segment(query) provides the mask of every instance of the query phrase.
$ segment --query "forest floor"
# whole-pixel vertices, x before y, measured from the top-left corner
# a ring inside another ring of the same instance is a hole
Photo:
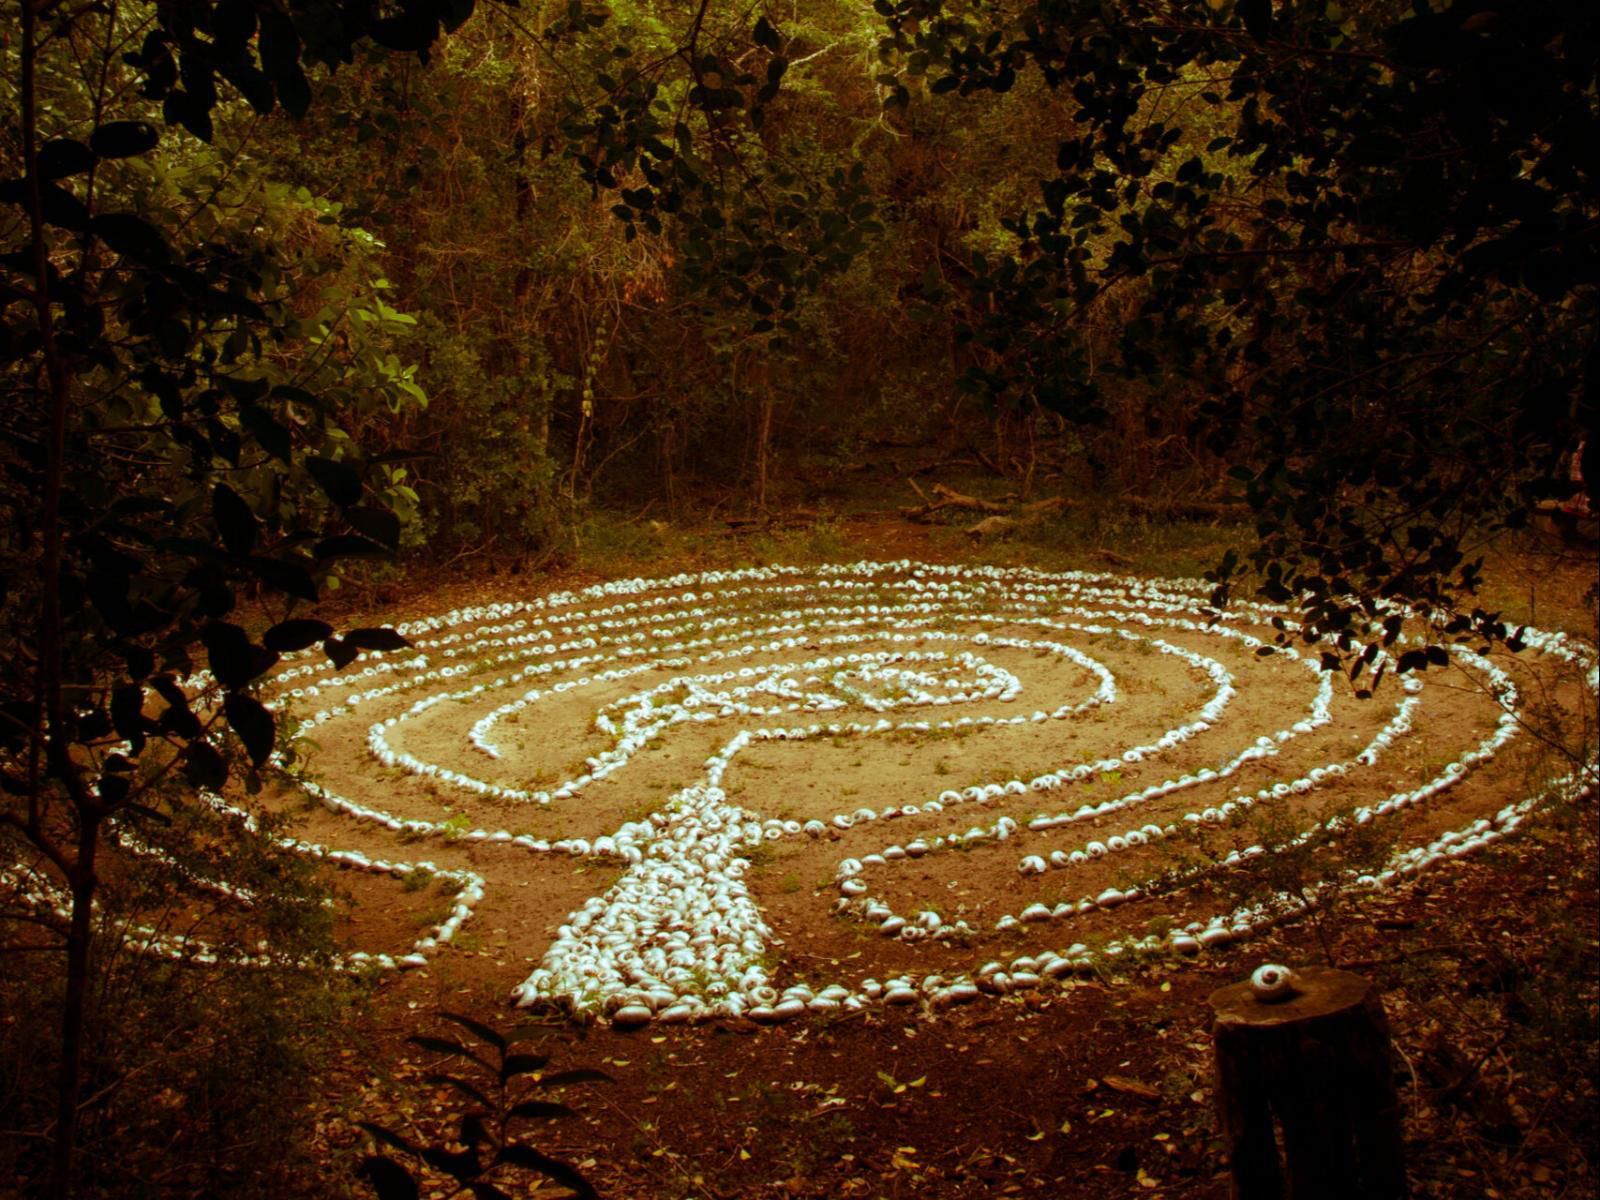
[[[558,1069],[599,1068],[615,1082],[572,1086],[561,1096],[579,1115],[529,1127],[540,1149],[574,1164],[611,1200],[813,1197],[1226,1197],[1226,1154],[1215,1130],[1208,995],[1265,962],[1327,962],[1368,975],[1380,988],[1394,1038],[1410,1174],[1418,1196],[1581,1198],[1597,1194],[1592,1132],[1600,1118],[1595,1079],[1600,998],[1600,853],[1593,800],[1544,810],[1530,830],[1466,860],[1192,962],[1151,961],[935,1015],[883,1008],[767,1028],[741,1019],[633,1031],[526,1023],[506,999],[543,947],[519,944],[506,929],[559,917],[596,888],[594,878],[555,881],[531,902],[548,913],[489,907],[427,967],[377,982],[360,1041],[343,1052],[314,1132],[324,1170],[316,1180],[285,1181],[285,1194],[362,1195],[353,1173],[372,1143],[357,1121],[376,1121],[432,1144],[449,1142],[462,1110],[452,1092],[426,1078],[449,1064],[406,1040],[415,1034],[460,1035],[435,1014],[449,1010],[522,1035]],[[912,524],[886,508],[841,497],[832,514],[741,526],[674,527],[649,520],[595,522],[572,563],[538,578],[478,570],[451,582],[397,581],[345,593],[350,619],[386,621],[619,577],[737,565],[899,559],[1077,568],[1169,577],[1199,574],[1239,532],[1202,524],[1173,525],[1072,514],[1018,539],[978,544],[953,523]],[[1491,559],[1485,604],[1593,639],[1593,554],[1533,539]],[[808,935],[781,910],[805,902],[818,865],[799,859],[762,867],[787,885],[770,893],[795,953]],[[417,919],[373,893],[352,911],[350,931],[396,938]],[[837,963],[861,951],[848,935],[826,936],[803,952]],[[529,1173],[497,1180],[508,1196],[561,1195]],[[973,905],[1004,886],[977,872]],[[439,1176],[422,1196],[454,1194]]]

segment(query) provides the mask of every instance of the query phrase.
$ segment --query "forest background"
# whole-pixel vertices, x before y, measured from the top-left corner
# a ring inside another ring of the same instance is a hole
[[[1050,0],[1042,3],[550,4],[19,1],[5,7],[0,358],[4,835],[36,858],[66,893],[60,989],[53,1188],[66,1188],[95,958],[89,909],[103,882],[97,848],[111,823],[196,816],[183,785],[258,784],[277,732],[251,687],[280,653],[320,642],[335,659],[384,644],[382,630],[341,637],[302,610],[339,579],[480,557],[522,571],[560,561],[616,511],[674,522],[808,502],[797,462],[856,464],[883,441],[946,445],[972,454],[1024,499],[1051,494],[1247,504],[1254,541],[1212,568],[1220,603],[1240,578],[1272,599],[1295,598],[1354,680],[1393,632],[1359,630],[1384,596],[1403,596],[1454,613],[1453,636],[1515,637],[1475,601],[1479,544],[1551,505],[1582,505],[1575,458],[1592,482],[1596,377],[1600,18],[1586,5],[1306,0]],[[217,689],[199,697],[177,685],[204,653]]]

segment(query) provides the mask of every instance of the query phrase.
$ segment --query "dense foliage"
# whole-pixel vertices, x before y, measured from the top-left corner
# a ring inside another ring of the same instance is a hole
[[[84,5],[11,0],[3,48],[6,175],[0,182],[1,513],[0,866],[15,916],[34,876],[59,890],[64,913],[18,935],[66,945],[54,1192],[68,1188],[98,897],[122,904],[97,857],[102,840],[189,826],[195,786],[258,785],[277,732],[251,686],[281,653],[320,643],[338,661],[394,641],[384,630],[335,631],[304,613],[353,557],[559,554],[593,496],[680,511],[696,493],[766,505],[802,496],[783,476],[799,452],[849,452],[871,437],[982,439],[1026,490],[1048,437],[1067,483],[1165,497],[1235,486],[1258,516],[1254,567],[1269,597],[1303,597],[1313,631],[1342,634],[1358,665],[1377,653],[1358,625],[1388,595],[1463,609],[1457,633],[1503,637],[1496,614],[1470,610],[1480,540],[1577,491],[1571,464],[1596,412],[1600,19],[1589,6],[1310,0],[1080,0],[725,6],[706,3],[510,4],[190,0]],[[1215,572],[1221,602],[1241,569],[1232,558]],[[204,857],[203,833],[169,848]]]

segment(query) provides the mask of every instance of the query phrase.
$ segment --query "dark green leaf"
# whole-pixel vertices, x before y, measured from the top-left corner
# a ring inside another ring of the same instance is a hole
[[[475,0],[440,0],[440,9],[442,25],[446,32],[455,32],[473,13],[475,6]]]
[[[191,710],[186,699],[180,698],[161,712],[156,721],[157,728],[161,731],[185,740],[191,740],[202,736],[203,728],[198,718]]]
[[[330,638],[324,644],[324,651],[335,667],[341,669],[355,660],[359,652],[356,648],[348,645],[339,638]]]
[[[466,1151],[453,1152],[440,1148],[431,1147],[420,1150],[420,1157],[431,1166],[450,1175],[459,1181],[464,1181],[482,1172],[481,1159],[475,1147],[469,1147]]]
[[[346,639],[365,649],[398,649],[410,644],[392,630],[377,630],[356,630],[347,635]],[[442,1010],[438,1015],[442,1018],[460,1025],[500,1051],[506,1051],[508,1044],[506,1038],[495,1029],[466,1015]],[[364,640],[356,640],[356,635],[368,633],[392,634],[398,641],[398,645],[372,645]]]
[[[308,561],[292,554],[273,558],[252,555],[244,565],[271,588],[296,598],[314,602],[318,599],[317,587],[308,567]]]
[[[76,140],[65,138],[51,138],[38,149],[38,173],[42,180],[56,180],[89,171],[95,164],[96,158],[89,148]]]
[[[108,808],[113,808],[123,803],[129,794],[131,786],[130,780],[126,776],[102,774],[97,783],[97,790],[101,803]]]
[[[1402,653],[1397,661],[1396,668],[1397,673],[1404,674],[1416,670],[1425,670],[1428,664],[1428,657],[1425,651],[1418,649],[1413,649]]]
[[[209,105],[190,92],[180,89],[169,92],[163,103],[163,116],[169,125],[180,125],[203,142],[210,143],[213,136],[213,125]]]
[[[298,65],[300,54],[300,39],[291,20],[281,11],[269,7],[259,15],[259,27],[258,48],[262,65],[267,74],[276,77]]]
[[[296,118],[304,117],[309,109],[312,99],[312,94],[309,82],[301,66],[296,62],[285,68],[274,77],[278,100],[289,114]]]
[[[365,627],[348,631],[341,636],[345,643],[360,650],[381,651],[392,651],[407,648],[412,644],[392,628],[382,627]],[[442,1014],[456,1020],[461,1020],[448,1014]],[[472,1032],[479,1032],[479,1028],[474,1028]]]
[[[1238,0],[1237,10],[1248,32],[1258,41],[1265,40],[1271,32],[1272,18],[1272,0]]]
[[[91,135],[89,145],[93,153],[103,159],[120,159],[144,153],[152,149],[158,144],[159,134],[154,126],[144,121],[124,120],[104,123],[96,128]]]
[[[224,711],[229,724],[245,746],[253,767],[260,767],[272,753],[274,738],[274,721],[271,713],[255,698],[241,692],[230,692],[224,699]]]
[[[393,1159],[383,1155],[372,1155],[365,1158],[357,1171],[357,1175],[371,1184],[379,1200],[418,1200],[419,1194],[418,1186],[407,1170]]]
[[[230,623],[212,622],[201,628],[200,636],[207,649],[210,671],[225,688],[234,689],[242,687],[271,667],[277,660],[276,654],[252,644],[243,629]]]
[[[191,741],[184,754],[184,765],[185,775],[189,782],[198,788],[217,790],[225,784],[227,777],[227,765],[220,753],[206,741]]]
[[[321,559],[332,559],[365,556],[386,556],[391,553],[387,548],[367,538],[352,534],[343,534],[320,540],[314,548],[315,556]]]
[[[334,633],[332,626],[321,620],[305,618],[287,620],[269,628],[263,637],[263,643],[267,648],[280,653],[286,653],[303,649],[323,641]]]
[[[414,1154],[418,1153],[418,1147],[409,1140],[385,1127],[366,1121],[357,1121],[357,1125],[373,1136],[377,1141],[406,1153]]]
[[[398,517],[388,509],[367,505],[348,508],[344,515],[358,533],[391,550],[398,548],[401,527]]]
[[[213,513],[224,543],[229,553],[237,557],[244,557],[254,549],[259,534],[258,521],[249,505],[229,485],[218,483],[213,491]]]
[[[75,194],[58,184],[43,181],[40,186],[41,213],[48,224],[74,232],[84,232],[90,227],[89,210]],[[0,202],[27,205],[27,195],[23,179],[11,179],[0,183]]]
[[[414,1035],[406,1039],[413,1044],[433,1052],[467,1059],[476,1063],[492,1073],[493,1069],[475,1051],[452,1040],[425,1035]]]
[[[119,255],[145,263],[158,264],[170,260],[171,254],[165,235],[149,221],[135,214],[127,212],[111,212],[94,216],[91,226],[93,233]]]
[[[593,1187],[576,1168],[565,1162],[546,1156],[532,1147],[515,1144],[509,1144],[501,1149],[499,1157],[504,1162],[533,1169],[569,1189],[578,1196],[591,1200],[597,1196]]]
[[[328,497],[336,504],[342,507],[353,505],[359,502],[362,490],[360,473],[348,462],[332,460],[321,456],[312,456],[306,460],[307,470]]]
[[[474,1102],[492,1109],[494,1106],[489,1099],[478,1087],[467,1080],[441,1073],[434,1073],[425,1076],[425,1082],[432,1084],[452,1087]]]
[[[541,1071],[549,1062],[548,1056],[536,1054],[512,1054],[504,1058],[500,1074],[501,1081],[506,1081],[519,1075]]]
[[[136,682],[119,686],[112,691],[110,707],[114,728],[119,735],[132,744],[133,753],[138,754],[143,748],[145,741],[144,733],[147,722],[142,712],[144,701],[144,688]]]
[[[241,422],[267,452],[282,462],[290,463],[292,455],[292,442],[289,430],[264,409],[256,405],[241,406],[240,415]]]

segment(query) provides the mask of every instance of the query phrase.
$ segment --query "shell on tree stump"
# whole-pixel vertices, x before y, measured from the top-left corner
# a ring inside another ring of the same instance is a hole
[[[1348,972],[1312,966],[1294,972],[1292,996],[1262,1001],[1248,979],[1212,993],[1219,1124],[1229,1144],[1235,1200],[1397,1200],[1408,1195],[1399,1110],[1386,1017],[1375,987],[1369,980]]]

